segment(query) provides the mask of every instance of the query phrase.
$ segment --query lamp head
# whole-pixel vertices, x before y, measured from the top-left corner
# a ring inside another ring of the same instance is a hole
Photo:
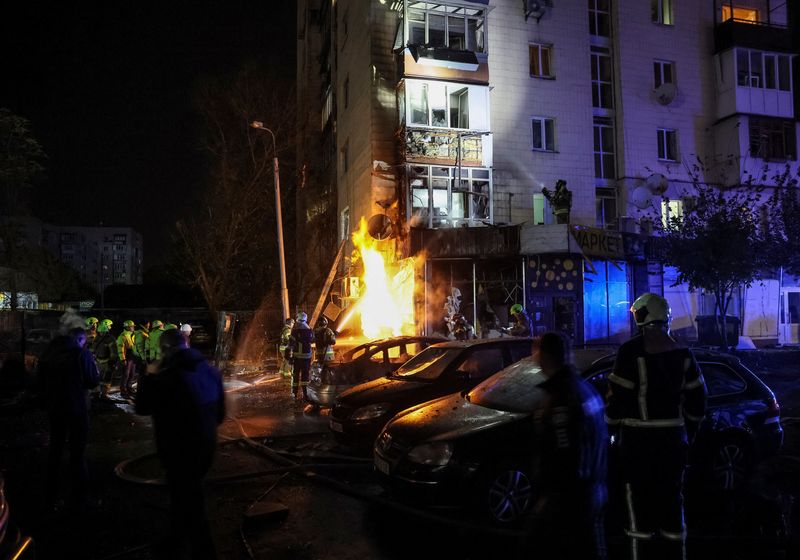
[[[259,129],[264,127],[263,122],[259,121],[252,121],[250,125],[252,128]]]

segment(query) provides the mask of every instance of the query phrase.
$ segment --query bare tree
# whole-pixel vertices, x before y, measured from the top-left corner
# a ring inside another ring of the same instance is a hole
[[[208,182],[201,194],[201,210],[193,217],[177,224],[177,231],[193,281],[200,288],[211,311],[216,312],[225,308],[255,308],[265,296],[278,302],[279,283],[272,158],[276,149],[283,171],[281,178],[284,191],[284,228],[288,231],[292,227],[293,158],[295,105],[293,90],[268,70],[255,64],[247,64],[233,77],[205,79],[197,90],[196,104],[204,124],[203,148],[209,159]],[[248,126],[254,120],[260,120],[275,133],[275,147],[270,134]]]

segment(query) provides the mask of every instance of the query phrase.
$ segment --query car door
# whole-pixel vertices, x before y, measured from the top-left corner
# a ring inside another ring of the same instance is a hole
[[[456,389],[452,392],[470,389],[482,381],[504,368],[509,359],[503,347],[499,346],[480,346],[471,350],[454,370],[453,379]]]

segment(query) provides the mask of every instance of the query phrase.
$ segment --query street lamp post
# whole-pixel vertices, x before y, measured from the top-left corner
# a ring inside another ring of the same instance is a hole
[[[277,155],[275,136],[272,130],[264,126],[262,122],[258,121],[254,121],[249,125],[253,128],[269,132],[272,137],[273,143],[273,166],[275,190],[275,202],[277,229],[279,260],[280,265],[281,295],[282,309],[284,324],[290,316],[288,292],[287,288],[282,221],[279,169],[279,161]]]

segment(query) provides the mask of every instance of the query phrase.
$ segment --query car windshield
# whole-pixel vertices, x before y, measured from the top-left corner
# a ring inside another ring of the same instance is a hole
[[[427,381],[437,379],[453,361],[463,354],[463,349],[459,348],[451,348],[429,347],[408,361],[391,375],[391,377],[409,380],[423,380]]]
[[[540,404],[541,393],[536,387],[545,379],[538,364],[531,358],[526,358],[504,369],[482,382],[467,394],[466,398],[473,404],[498,410],[514,412],[531,412]]]
[[[377,345],[370,343],[366,343],[355,347],[351,349],[344,353],[342,357],[342,361],[352,361],[362,356],[366,352],[371,350],[377,347]]]

